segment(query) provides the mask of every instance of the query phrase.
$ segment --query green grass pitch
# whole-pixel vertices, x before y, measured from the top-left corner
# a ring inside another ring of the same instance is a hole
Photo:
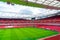
[[[7,28],[5,29],[0,29],[0,40],[35,40],[49,36],[50,36],[54,35],[59,33],[58,32],[49,30],[38,28]]]
[[[5,2],[10,1],[12,3],[23,5],[35,7],[45,8],[45,6],[41,4],[31,3],[33,2],[28,2],[28,3],[23,0],[0,0],[1,1]]]

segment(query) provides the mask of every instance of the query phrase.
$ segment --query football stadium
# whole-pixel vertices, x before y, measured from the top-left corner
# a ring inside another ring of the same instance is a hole
[[[0,0],[0,40],[60,40],[60,0]]]

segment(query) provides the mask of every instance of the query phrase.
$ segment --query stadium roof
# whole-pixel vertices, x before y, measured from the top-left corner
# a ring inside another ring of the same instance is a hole
[[[60,10],[60,0],[13,0],[13,1],[12,0],[0,0],[0,1],[3,1],[6,2],[8,1],[12,3],[15,3],[15,4],[20,4],[20,5],[22,4],[22,5],[33,6],[33,7],[48,8],[48,9],[56,9],[56,10],[58,9],[58,10]],[[28,1],[26,2],[26,1]],[[16,1],[16,2],[15,1]],[[28,2],[28,3],[27,2]]]
[[[9,5],[5,2],[0,2],[0,18],[31,18],[36,17],[34,18],[40,19],[49,17],[54,16],[60,14],[60,12],[59,14],[60,10],[54,10],[42,8],[33,7],[21,5],[16,4],[12,5]]]
[[[19,2],[19,4],[17,4],[18,2],[16,4],[12,5],[11,1],[9,5],[6,0],[6,2],[0,2],[0,18],[33,18],[33,17],[36,17],[37,19],[47,18],[47,17],[52,17],[52,16],[60,15],[60,7],[59,6],[60,6],[60,2],[56,0],[28,0],[29,1],[28,4],[24,4],[27,3],[24,1],[25,3],[23,4],[23,2],[21,3]],[[38,8],[38,7],[42,7],[42,8]],[[31,6],[34,6],[34,7],[31,7]],[[21,4],[23,4],[22,6]],[[46,8],[48,8],[47,10]],[[12,2],[15,3],[15,2]],[[59,10],[56,10],[59,9]],[[31,3],[33,3],[31,4]],[[28,5],[26,6],[26,5]],[[16,0],[17,1],[17,0]],[[33,2],[34,2],[34,3]],[[20,5],[19,5],[20,4]],[[25,5],[25,6],[24,5]],[[55,6],[56,5],[56,6]],[[52,10],[53,9],[53,10]],[[13,11],[12,11],[13,10]]]
[[[40,4],[46,5],[47,8],[49,8],[49,5],[52,10],[53,8],[56,9],[60,9],[60,0],[29,0],[27,1],[34,2]]]

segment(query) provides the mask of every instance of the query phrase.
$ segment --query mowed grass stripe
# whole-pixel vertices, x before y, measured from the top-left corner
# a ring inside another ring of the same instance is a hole
[[[48,33],[48,35],[47,35],[47,33],[45,29],[39,29],[41,31],[39,34],[38,30],[37,30],[38,28],[23,28],[26,33],[25,29],[27,29],[28,30],[27,33],[29,33],[29,31],[32,38],[32,35],[31,34],[33,33],[33,36],[37,38],[42,38],[42,37],[45,37],[50,35],[50,36],[53,35],[52,33],[56,33],[48,30],[47,31],[51,32],[51,34]],[[36,31],[35,33],[34,31]],[[31,29],[33,29],[31,30]],[[33,30],[35,30],[33,31]],[[46,33],[44,34],[44,33]],[[41,35],[41,34],[43,34]],[[43,32],[42,31],[43,31]],[[33,32],[34,32],[34,33]],[[42,32],[42,33],[41,33]],[[26,35],[26,34],[25,34]],[[29,34],[28,34],[29,35]],[[38,34],[38,35],[37,35]]]
[[[36,35],[39,36],[35,38],[40,38],[50,36],[57,34],[58,34],[58,32],[49,30],[43,29],[36,28],[32,30],[31,28],[32,32],[36,33]]]
[[[31,35],[33,35],[33,37],[34,39],[41,38],[42,33],[40,33],[40,31],[37,30],[39,28],[27,28],[28,29],[28,31]],[[42,30],[42,31],[44,31]],[[30,32],[31,32],[31,33]],[[45,35],[46,36],[46,35]],[[32,36],[31,36],[32,37]]]
[[[36,36],[37,39],[39,37],[40,38],[53,35],[58,33],[53,31],[42,29],[38,29],[41,31],[36,30],[39,28],[33,28],[35,29],[29,28],[27,28],[29,32],[33,33],[34,38]],[[25,29],[25,28],[24,27],[24,29]],[[31,31],[31,29],[32,29],[32,30]],[[47,33],[48,33],[48,34],[47,35]],[[41,35],[42,35],[42,36],[41,37]]]
[[[16,29],[14,30],[14,28],[11,29],[11,40],[19,40],[19,39],[16,33],[17,32]],[[16,32],[15,31],[16,31]]]
[[[24,34],[24,39],[21,40],[33,40],[33,37],[32,37],[33,35],[31,35],[31,32],[29,31],[28,33],[28,29],[26,28],[26,31],[25,28],[20,28],[21,31],[22,31],[23,34]],[[29,32],[30,32],[30,33]],[[31,37],[32,37],[32,38]]]
[[[22,30],[18,28],[19,29],[13,29],[17,31],[15,31],[17,35],[20,40],[24,40],[26,36],[25,35]]]
[[[36,35],[32,35],[35,33],[30,32],[30,29],[28,28],[21,28],[21,29],[25,36],[24,40],[35,40]],[[26,31],[26,29],[27,29],[27,30]],[[29,30],[28,31],[28,29],[29,29]]]
[[[55,31],[51,31],[51,30],[39,29],[39,28],[11,28],[11,29],[0,29],[0,33],[2,33],[0,34],[2,36],[0,37],[1,39],[0,40],[35,40],[39,38],[43,38],[44,37],[50,36],[55,34],[58,34],[58,32]],[[2,34],[2,35],[1,34]]]
[[[18,29],[19,32],[23,33],[23,34],[20,34],[20,35],[23,35],[23,37],[22,40],[33,40],[33,38],[35,38],[35,35],[31,34],[32,32],[29,31],[29,32],[28,31],[24,31],[25,30],[25,28],[20,28],[20,29]],[[20,37],[19,34],[17,34]],[[26,28],[28,30],[28,29]],[[18,32],[17,32],[18,33]],[[33,37],[32,37],[33,36]]]
[[[27,30],[29,31],[34,35],[36,36],[33,37],[36,37],[40,35],[40,31],[36,30],[38,28],[34,29],[36,28],[33,29],[31,28]]]
[[[0,29],[0,40],[2,40],[5,32],[5,29]]]
[[[34,30],[35,28],[33,29],[32,28],[27,28],[23,30],[30,34],[32,37],[36,37],[36,34],[37,32],[33,32],[38,30]],[[26,30],[26,29],[28,29]],[[27,31],[28,30],[28,31]]]
[[[39,29],[39,28],[35,28],[34,30],[36,30],[32,32],[43,33],[45,32],[45,33],[47,32],[48,33],[50,32],[52,34],[53,33],[54,34],[55,33],[56,34],[57,32],[56,31],[48,30],[47,29],[41,29],[41,28]],[[37,30],[37,31],[36,31]],[[43,31],[43,32],[42,32]]]
[[[4,33],[1,40],[11,40],[11,36],[10,33],[11,33],[10,29],[6,29],[5,28]]]
[[[24,31],[22,32],[25,33],[25,36],[30,37],[34,37],[36,35],[33,35],[33,34],[29,28],[24,28],[20,30]],[[26,29],[27,29],[27,30],[26,31]]]
[[[34,32],[32,30],[36,31],[33,29],[31,30],[31,28],[24,28],[24,31],[27,32],[26,34],[27,37],[30,37],[31,40],[36,40],[38,38],[38,36],[36,32]],[[27,30],[26,29],[27,29]],[[27,31],[28,30],[28,31]]]

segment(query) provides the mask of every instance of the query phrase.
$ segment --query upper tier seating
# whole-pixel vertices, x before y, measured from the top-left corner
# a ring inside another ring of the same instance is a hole
[[[39,20],[27,20],[19,19],[21,20],[17,19],[0,19],[0,23],[60,23],[60,16],[55,16],[53,17],[47,18]]]

